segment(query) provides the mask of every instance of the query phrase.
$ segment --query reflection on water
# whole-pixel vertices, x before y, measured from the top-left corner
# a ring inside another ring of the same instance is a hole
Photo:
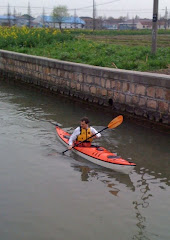
[[[90,179],[95,178],[96,178],[105,184],[106,186],[109,190],[109,192],[115,196],[117,196],[120,190],[116,187],[116,184],[111,181],[114,179],[120,182],[121,181],[114,177],[113,177],[111,173],[109,175],[108,170],[104,169],[105,173],[108,173],[103,177],[106,179],[102,179],[104,178],[100,176],[100,169],[95,170],[90,168],[91,167],[86,166],[74,165],[76,166],[72,166],[81,173],[81,180],[84,181],[90,181]],[[131,181],[129,176],[128,175],[124,175],[122,179],[123,180],[127,180],[124,183],[126,186],[131,188],[132,191],[132,185],[133,185]],[[102,171],[101,171],[102,173],[104,172]]]
[[[140,200],[138,201],[133,201],[134,208],[136,213],[136,217],[138,221],[138,223],[136,224],[139,229],[138,234],[134,235],[133,239],[149,239],[146,235],[148,234],[144,232],[147,230],[146,229],[147,221],[146,217],[143,216],[140,209],[143,208],[147,208],[149,207],[149,203],[151,200],[152,195],[150,192],[149,184],[146,180],[143,173],[143,175],[141,175],[141,180],[138,180],[137,183],[138,190],[140,191]]]
[[[6,213],[2,214],[0,222],[3,240],[10,239],[10,233],[15,240],[15,229],[7,234],[4,229],[7,225],[9,230],[14,226],[19,229],[23,240],[29,239],[28,234],[29,230],[28,226],[24,225],[25,231],[19,227],[25,218],[34,223],[36,227],[32,231],[33,235],[30,239],[48,239],[48,231],[55,234],[50,236],[52,240],[58,235],[62,239],[104,239],[102,238],[113,239],[113,228],[115,239],[133,239],[150,240],[154,239],[169,240],[170,204],[169,200],[170,194],[170,181],[169,136],[155,131],[134,125],[125,119],[124,123],[116,129],[103,132],[101,139],[97,139],[96,144],[103,146],[126,159],[130,158],[138,165],[129,176],[103,168],[85,160],[70,151],[65,157],[61,154],[66,148],[57,141],[54,123],[59,122],[70,133],[79,124],[79,120],[83,115],[88,115],[96,129],[100,130],[108,124],[114,116],[109,113],[104,114],[99,110],[95,110],[90,107],[77,102],[72,102],[66,98],[42,95],[35,91],[31,91],[15,86],[0,82],[0,148],[1,152],[0,167],[0,180],[2,187],[0,198],[0,206]],[[43,229],[45,224],[46,231],[36,229]],[[91,233],[96,229],[95,235]],[[21,202],[23,207],[19,208]]]
[[[74,170],[81,172],[81,181],[92,181],[93,178],[97,179],[103,183],[108,188],[108,192],[114,196],[120,198],[121,192],[125,190],[122,188],[122,184],[126,187],[126,191],[129,190],[133,193],[137,193],[137,199],[132,202],[135,214],[136,220],[136,226],[138,230],[136,232],[131,239],[138,240],[150,240],[150,234],[147,229],[148,221],[147,216],[144,214],[143,209],[147,210],[149,208],[152,201],[154,197],[152,191],[153,185],[155,185],[154,188],[160,188],[164,191],[167,187],[165,183],[163,187],[162,182],[167,179],[158,179],[150,175],[146,172],[144,168],[140,169],[140,174],[138,174],[134,171],[130,176],[128,175],[114,173],[107,170],[105,168],[103,172],[101,169],[96,168],[92,165],[86,166],[73,164]],[[151,235],[159,238],[159,234],[153,233]],[[80,157],[77,157],[77,161],[81,162]]]

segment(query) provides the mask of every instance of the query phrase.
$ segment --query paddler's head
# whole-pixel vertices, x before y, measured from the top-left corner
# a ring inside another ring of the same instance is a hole
[[[80,124],[81,128],[86,129],[89,127],[89,119],[87,117],[83,117],[81,120]]]

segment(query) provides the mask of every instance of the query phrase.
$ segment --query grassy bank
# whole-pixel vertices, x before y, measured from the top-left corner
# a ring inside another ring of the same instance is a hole
[[[151,46],[144,46],[139,44],[134,46],[130,46],[125,44],[120,45],[118,37],[117,42],[113,43],[101,42],[90,39],[86,39],[83,31],[82,35],[82,31],[69,31],[67,30],[61,33],[57,30],[49,29],[39,29],[17,28],[11,27],[13,28],[0,28],[0,48],[17,52],[40,56],[43,56],[62,60],[88,64],[99,66],[108,67],[131,70],[144,71],[148,71],[167,68],[170,63],[170,47],[159,46],[156,56],[151,55]],[[127,31],[122,31],[121,33],[127,34]],[[128,36],[132,33],[129,30],[129,34]],[[130,40],[133,41],[133,38]]]

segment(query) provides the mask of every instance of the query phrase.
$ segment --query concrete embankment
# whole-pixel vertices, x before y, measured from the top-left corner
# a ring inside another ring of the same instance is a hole
[[[87,102],[94,103],[109,109],[114,112],[115,111],[123,112],[132,117],[137,117],[142,120],[146,119],[158,124],[160,123],[166,126],[170,125],[170,76],[162,74],[156,74],[122,70],[99,67],[62,61],[12,52],[1,50],[0,53],[0,74],[1,78],[13,78],[13,79],[46,88],[54,92],[63,94],[81,99]]]

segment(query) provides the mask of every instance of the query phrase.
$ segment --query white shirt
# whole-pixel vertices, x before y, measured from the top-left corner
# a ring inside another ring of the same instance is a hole
[[[69,142],[68,142],[70,146],[74,144],[73,143],[77,138],[79,134],[80,136],[81,131],[80,133],[80,127],[77,127],[74,131],[70,137]],[[97,134],[95,136],[98,138],[102,137],[101,136],[101,134],[96,131],[93,127],[90,127],[90,128],[92,135]]]

